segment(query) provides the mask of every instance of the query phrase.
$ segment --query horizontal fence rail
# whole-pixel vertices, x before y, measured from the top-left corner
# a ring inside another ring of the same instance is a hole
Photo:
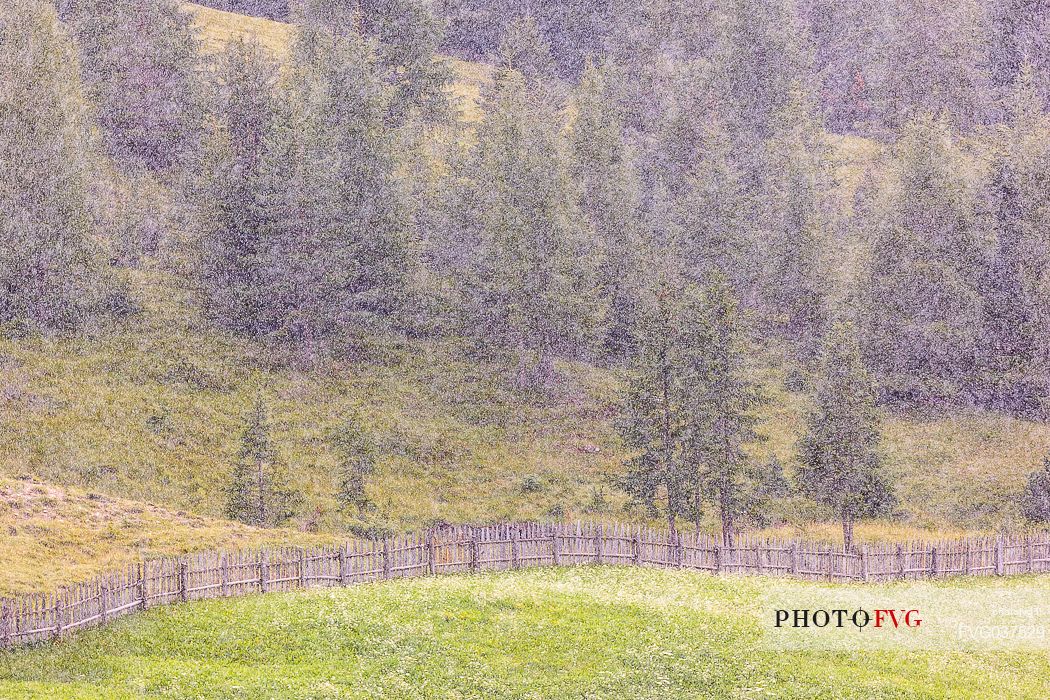
[[[697,533],[676,533],[632,525],[560,524],[525,523],[484,526],[450,526],[379,540],[355,540],[336,546],[208,552],[144,561],[121,571],[45,594],[32,594],[0,601],[0,648],[59,638],[72,630],[101,625],[137,610],[178,602],[308,588],[346,586],[358,583],[449,573],[510,570],[530,567],[605,564],[689,569],[721,574],[751,574],[793,577],[810,581],[873,582],[927,579],[958,575],[1006,575],[1050,572],[1050,533],[1013,534],[932,542],[862,545],[849,551],[826,544],[803,541],[738,537],[732,546],[724,546],[720,539]]]

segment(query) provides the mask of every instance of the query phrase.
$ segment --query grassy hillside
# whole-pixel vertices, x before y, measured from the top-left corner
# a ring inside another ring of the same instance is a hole
[[[244,16],[188,3],[182,6],[194,16],[194,22],[199,31],[206,50],[218,51],[229,42],[244,38],[255,39],[278,59],[285,58],[294,30],[292,25],[261,18]],[[482,86],[491,79],[492,67],[482,64],[468,62],[453,58],[446,58],[457,77],[452,87],[452,96],[456,99],[463,118],[467,120],[477,119],[479,115],[477,107]]]
[[[220,547],[239,548],[267,544],[295,543],[304,545],[326,541],[329,537],[288,530],[261,530],[223,520],[202,517],[185,511],[173,511],[150,504],[113,498],[97,493],[61,488],[29,479],[5,479],[0,483],[0,596],[51,589],[58,584],[87,579],[97,574],[114,570],[146,557],[175,554]]]
[[[549,397],[521,397],[505,381],[498,368],[467,359],[463,348],[451,342],[411,342],[376,339],[363,352],[309,374],[267,365],[263,348],[210,331],[198,317],[192,297],[163,272],[135,272],[131,280],[144,312],[94,337],[0,341],[0,475],[31,475],[45,482],[215,518],[221,515],[222,490],[236,455],[242,418],[255,398],[264,398],[274,419],[276,444],[308,501],[296,528],[337,532],[348,528],[419,528],[438,521],[489,521],[499,519],[603,518],[645,517],[624,510],[624,499],[610,482],[622,469],[623,455],[614,428],[618,375],[586,366],[561,366],[565,386]],[[1050,448],[1050,427],[995,416],[962,414],[938,418],[886,417],[886,450],[902,494],[902,520],[862,524],[860,537],[898,539],[928,528],[947,534],[996,526],[1013,512],[1012,500],[1040,455]],[[42,581],[36,565],[40,551],[64,581],[147,551],[214,546],[236,528],[213,521],[186,529],[167,526],[183,517],[131,518],[115,515],[81,531],[72,517],[45,530],[15,526],[21,534],[3,556],[33,562],[33,567],[0,567],[0,589],[21,589]],[[339,513],[334,502],[333,456],[326,439],[352,406],[359,409],[378,440],[381,458],[369,493],[376,510],[360,515]],[[771,401],[762,429],[770,439],[755,450],[759,460],[776,453],[789,466],[808,402],[806,395],[785,390],[780,371],[756,368],[764,377]],[[779,534],[837,537],[836,523],[811,523],[817,512],[790,513]],[[0,525],[8,524],[19,509],[7,498]],[[151,546],[151,531],[166,535]]]
[[[332,525],[333,457],[326,440],[352,407],[358,407],[378,438],[381,454],[379,473],[370,494],[377,510],[367,518],[371,523],[398,527],[419,526],[430,522],[582,514],[603,478],[619,461],[609,421],[614,388],[612,377],[583,367],[567,369],[573,380],[560,396],[538,400],[523,399],[504,384],[497,369],[461,359],[463,349],[438,343],[406,344],[376,339],[365,358],[335,362],[309,374],[266,366],[262,348],[205,330],[190,296],[162,273],[135,273],[134,286],[144,305],[143,313],[95,338],[0,342],[4,368],[0,417],[7,429],[0,433],[0,470],[10,474],[28,472],[50,482],[72,484],[124,497],[147,500],[214,516],[221,512],[222,488],[236,454],[243,416],[256,398],[265,399],[274,420],[274,439],[310,504],[302,520]]]
[[[431,578],[327,591],[261,596],[156,609],[120,621],[108,629],[83,632],[65,642],[0,656],[0,696],[26,699],[218,698],[595,698],[612,699],[741,698],[1045,698],[1050,691],[1050,657],[1037,651],[907,651],[892,641],[882,650],[844,652],[779,649],[765,620],[773,615],[769,602],[824,594],[824,586],[764,579],[719,579],[683,571],[578,568],[456,578]],[[926,587],[975,605],[988,603],[998,593],[985,581]],[[1010,594],[1034,601],[1050,592],[1046,579],[1012,581]]]

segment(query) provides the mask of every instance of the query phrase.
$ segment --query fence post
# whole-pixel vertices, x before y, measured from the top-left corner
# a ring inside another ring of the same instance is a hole
[[[600,565],[603,564],[603,554],[604,532],[604,525],[599,525],[596,537],[596,564]]]
[[[1030,535],[1026,535],[1025,542],[1026,546],[1027,566],[1027,572],[1032,573],[1034,569],[1034,561],[1033,546]]]
[[[964,567],[963,571],[964,575],[970,575],[971,571],[971,551],[972,547],[970,539],[968,537],[965,542],[964,559]]]
[[[561,565],[561,561],[560,540],[557,527],[556,525],[552,532],[552,551],[553,565],[557,567]]]
[[[179,560],[179,586],[180,600],[184,602],[188,601],[189,595],[189,586],[188,561],[186,557],[181,557]]]
[[[639,532],[636,532],[633,538],[633,544],[634,552],[633,550],[634,563],[637,567],[642,565],[642,547],[641,536]]]
[[[303,548],[299,548],[298,569],[298,581],[300,589],[304,589],[307,587],[306,568],[306,550]]]
[[[222,598],[229,597],[229,588],[228,561],[227,554],[225,551],[221,553],[220,560],[220,594]]]
[[[428,571],[428,575],[435,575],[436,571],[436,549],[433,529],[428,529],[426,535]]]
[[[109,591],[107,583],[103,581],[99,585],[99,592],[100,624],[105,625],[108,619]]]
[[[756,566],[757,574],[761,575],[764,574],[764,569],[763,550],[760,543],[755,543],[755,552]]]
[[[936,578],[938,573],[938,551],[936,546],[931,546],[931,559],[930,578]]]
[[[384,580],[391,578],[390,550],[389,543],[389,536],[383,539],[382,548],[382,576]]]
[[[677,568],[684,568],[685,553],[684,540],[682,534],[678,531],[676,538],[676,564]]]
[[[865,544],[861,546],[861,562],[862,578],[865,583],[870,581],[869,568],[867,544]]]
[[[722,569],[723,563],[722,550],[720,544],[715,544],[714,547],[715,561],[715,565],[714,572],[716,575],[720,573]]]
[[[63,632],[63,624],[65,612],[63,594],[61,590],[55,594],[55,604],[54,608],[55,612],[55,620],[54,637],[57,639],[61,637]]]
[[[519,534],[516,526],[511,529],[511,569],[518,569],[520,566],[519,537]]]
[[[796,541],[792,541],[790,548],[790,568],[792,576],[798,576],[799,571],[798,560],[798,549]]]
[[[899,543],[896,547],[896,552],[898,575],[898,579],[904,580],[906,576],[904,555],[903,554],[903,547]]]
[[[469,566],[470,573],[478,573],[478,531],[473,528],[470,528],[470,542],[467,548],[470,555]]]
[[[12,646],[13,636],[13,601],[9,599],[3,599],[0,603],[0,648],[8,648]]]
[[[998,576],[1004,576],[1004,546],[1002,533],[998,533],[996,540],[994,553],[995,561],[995,574]]]
[[[260,551],[260,561],[259,568],[260,572],[259,577],[260,592],[265,593],[268,591],[269,578],[268,573],[269,555],[268,550],[264,549]]]
[[[340,547],[338,554],[339,576],[340,585],[345,587],[345,586],[349,585],[349,574],[347,556],[347,550],[348,544],[344,542]]]
[[[141,561],[138,568],[139,572],[138,591],[139,589],[140,607],[142,610],[146,610],[147,606],[146,580],[147,576],[147,561]]]

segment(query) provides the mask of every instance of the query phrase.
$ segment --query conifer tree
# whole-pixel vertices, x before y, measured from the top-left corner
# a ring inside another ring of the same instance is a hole
[[[198,152],[202,130],[201,53],[190,15],[173,0],[78,0],[71,10],[71,22],[80,48],[84,80],[89,97],[97,106],[97,116],[108,151],[121,166],[166,173],[176,167],[190,164]]]
[[[1050,522],[1050,457],[1044,457],[1041,469],[1035,471],[1030,474],[1026,487],[1022,495],[1020,503],[1023,516],[1030,522],[1039,523]]]
[[[93,235],[86,200],[89,166],[92,158],[85,104],[78,76],[76,54],[51,5],[33,0],[17,0],[0,8],[0,74],[5,75],[0,95],[0,179],[0,307],[0,325],[13,332],[69,330],[80,324],[104,294],[106,284]]]
[[[454,79],[454,73],[440,51],[444,37],[444,25],[425,0],[362,0],[363,31],[379,39],[378,59],[394,89],[390,103],[388,124],[397,127],[415,118],[426,124],[446,124],[452,117],[448,94]]]
[[[257,401],[246,419],[246,425],[241,437],[239,454],[225,491],[224,516],[258,527],[280,527],[297,513],[302,501],[301,495],[289,485],[284,466],[278,458],[272,442],[270,425],[263,402]]]
[[[685,447],[686,458],[695,470],[697,500],[711,500],[718,509],[724,544],[731,546],[734,540],[737,518],[746,510],[754,488],[752,477],[754,471],[746,447],[763,439],[756,429],[759,422],[757,410],[766,402],[757,385],[749,376],[747,369],[748,347],[737,313],[736,302],[726,280],[717,274],[702,294],[694,288],[687,296],[683,324],[687,352],[685,377],[683,383],[688,402],[687,437]]]
[[[873,87],[876,109],[883,124],[893,131],[903,130],[908,123],[920,118],[924,113],[947,114],[959,128],[968,128],[986,118],[986,108],[989,104],[990,61],[984,8],[979,0],[960,0],[949,5],[921,0],[896,0],[889,5],[876,62],[877,83]]]
[[[749,144],[758,145],[770,137],[775,119],[788,106],[793,85],[800,75],[808,73],[809,57],[800,38],[805,35],[800,29],[790,3],[780,0],[730,0],[719,7],[719,34],[715,63],[719,80],[724,87],[725,102],[723,110],[735,139],[734,146],[744,148]]]
[[[1013,93],[1007,103],[1008,122],[1001,130],[988,187],[994,243],[981,277],[982,315],[979,342],[980,402],[986,406],[1033,418],[1046,416],[1046,400],[1050,392],[1045,335],[1050,326],[1050,307],[1045,300],[1050,266],[1048,194],[1050,155],[1050,124],[1041,107],[1041,99],[1035,91],[1031,66],[1024,65],[1018,75]]]
[[[262,320],[266,334],[295,346],[305,364],[313,363],[328,339],[389,322],[399,307],[413,261],[409,245],[410,227],[403,192],[395,176],[395,144],[391,130],[384,125],[388,92],[381,79],[371,44],[353,32],[337,35],[316,24],[300,26],[293,48],[284,93],[262,158],[260,183],[265,249],[262,260],[265,307]]]
[[[748,517],[760,527],[767,527],[775,522],[776,505],[778,501],[787,497],[791,494],[790,484],[785,474],[783,465],[777,457],[773,456],[766,463],[754,466],[751,478],[754,485],[747,511]]]
[[[608,99],[605,72],[588,61],[574,99],[576,115],[572,130],[572,176],[581,188],[581,210],[594,231],[600,246],[601,263],[597,272],[598,292],[608,306],[603,351],[612,358],[622,358],[631,351],[634,341],[632,335],[640,284],[639,255],[643,255],[639,216],[641,206],[634,166],[615,107]]]
[[[595,247],[578,209],[556,118],[543,100],[527,88],[521,74],[500,70],[479,131],[471,165],[473,185],[467,200],[472,211],[476,253],[462,282],[470,332],[489,345],[518,354],[518,385],[543,385],[553,379],[553,361],[570,350],[583,357],[591,344],[599,315],[594,290]]]
[[[690,513],[691,495],[695,488],[695,471],[685,459],[684,442],[686,437],[688,404],[683,382],[685,349],[682,331],[681,302],[670,286],[664,283],[639,313],[637,333],[638,348],[631,358],[618,427],[625,446],[636,454],[627,462],[627,470],[621,485],[634,502],[644,504],[655,510],[661,501],[671,532],[676,532],[676,519]]]
[[[265,148],[276,114],[276,70],[256,43],[232,42],[218,59],[212,126],[206,144],[200,190],[202,222],[205,227],[200,266],[206,312],[218,325],[243,335],[259,335],[263,330],[261,315],[265,305],[262,262],[266,247],[258,188]]]
[[[728,284],[716,274],[705,291],[694,285],[676,288],[666,280],[642,313],[637,333],[639,350],[632,356],[619,430],[626,445],[637,453],[631,460],[622,486],[637,501],[655,506],[661,500],[672,531],[678,517],[692,516],[699,526],[704,502],[712,501],[718,510],[725,544],[733,543],[737,518],[751,506],[756,496],[756,471],[745,448],[759,440],[757,410],[765,400],[746,373],[746,349]]]
[[[808,360],[816,355],[826,321],[827,271],[821,260],[821,251],[826,246],[825,217],[827,192],[830,188],[830,177],[825,171],[829,156],[817,124],[811,114],[801,88],[797,86],[792,92],[789,104],[776,120],[773,136],[767,144],[766,186],[771,225],[770,253],[772,259],[768,270],[766,295],[772,305],[777,328],[793,347],[799,359]]]
[[[447,91],[455,77],[447,61],[439,52],[444,36],[444,26],[427,0],[293,0],[292,16],[300,24],[318,26],[338,35],[360,35],[375,39],[375,68],[392,90],[387,106],[387,126],[398,128],[413,120],[428,124],[447,123],[452,117]]]
[[[759,248],[759,231],[753,214],[755,198],[744,181],[744,176],[736,162],[728,133],[718,123],[708,123],[705,132],[697,139],[697,154],[684,157],[689,162],[681,167],[671,167],[665,177],[668,181],[669,213],[673,222],[669,229],[673,236],[669,253],[680,259],[682,274],[692,283],[702,287],[709,285],[715,275],[724,276],[737,295],[753,296],[763,270],[756,253]],[[674,136],[679,131],[671,127],[665,135],[667,155],[674,152],[679,139]],[[689,119],[683,113],[678,119]]]
[[[808,416],[806,431],[800,442],[798,456],[800,465],[797,478],[800,491],[833,509],[842,524],[845,550],[850,552],[853,542],[853,525],[857,519],[883,513],[894,504],[894,499],[883,470],[883,461],[880,455],[880,431],[873,384],[862,362],[854,328],[850,324],[836,323],[826,339],[815,407]]]
[[[336,499],[343,508],[355,507],[360,513],[370,505],[366,492],[367,480],[374,473],[376,464],[376,447],[373,439],[363,424],[360,416],[355,411],[340,427],[332,437],[331,443],[337,457],[336,477],[338,485],[336,495]]]
[[[972,389],[977,335],[980,324],[979,277],[983,252],[970,183],[963,178],[947,124],[928,115],[910,124],[896,148],[894,158],[878,199],[873,252],[862,291],[862,349],[886,396],[899,402],[942,403],[965,398]]]
[[[535,90],[552,81],[555,77],[556,69],[549,45],[542,35],[534,17],[530,15],[510,21],[505,31],[499,49],[498,64],[505,69],[516,71],[524,78],[526,86],[531,90]]]

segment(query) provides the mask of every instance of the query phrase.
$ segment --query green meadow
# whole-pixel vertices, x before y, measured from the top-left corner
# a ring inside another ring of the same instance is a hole
[[[436,577],[339,589],[259,596],[158,608],[121,620],[106,629],[83,631],[63,641],[0,655],[0,698],[70,699],[193,698],[201,699],[454,698],[588,698],[592,699],[763,698],[1046,698],[1050,692],[1050,652],[1037,650],[961,651],[884,649],[875,651],[783,650],[769,636],[770,600],[814,600],[820,585],[761,578],[719,578],[688,572],[641,569],[581,567],[459,577]],[[956,597],[960,607],[982,602],[1004,587],[1033,602],[1050,595],[1050,579],[1021,578],[1004,581],[972,580],[922,584],[941,596]],[[868,588],[890,594],[895,585]]]

